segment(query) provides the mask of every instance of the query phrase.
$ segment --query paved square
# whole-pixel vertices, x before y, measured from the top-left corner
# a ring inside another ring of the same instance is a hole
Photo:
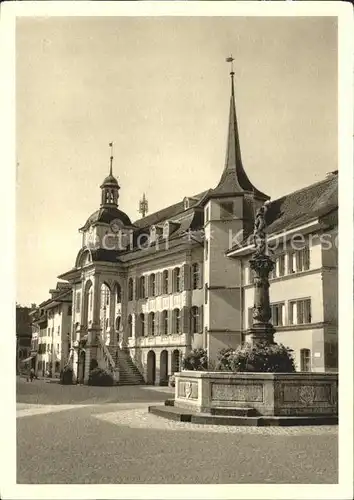
[[[18,483],[37,484],[69,483],[112,484],[153,483],[157,484],[182,483],[336,483],[338,475],[337,427],[267,428],[223,427],[196,425],[165,420],[148,413],[147,408],[150,403],[166,399],[168,391],[144,387],[122,387],[104,388],[80,386],[64,386],[37,381],[32,384],[20,381],[18,385],[17,446],[18,455],[17,476]]]

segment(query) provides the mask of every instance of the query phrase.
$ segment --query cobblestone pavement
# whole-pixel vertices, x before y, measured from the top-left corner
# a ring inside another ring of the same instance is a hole
[[[166,397],[166,392],[136,387],[129,387],[130,402],[105,402],[118,396],[120,400],[128,397],[128,393],[111,388],[113,396],[98,391],[99,396],[90,392],[92,399],[84,404],[68,403],[71,387],[62,404],[53,404],[52,384],[48,384],[51,389],[46,388],[48,404],[42,402],[46,399],[41,395],[42,404],[36,404],[20,401],[17,410],[17,482],[23,484],[130,484],[143,483],[158,484],[181,483],[201,484],[274,483],[337,483],[337,430],[336,426],[296,428],[260,428],[207,426],[169,421],[147,413],[147,407],[159,398],[162,402]],[[82,392],[77,393],[81,401],[87,393],[83,387]],[[147,401],[136,401],[143,397]]]

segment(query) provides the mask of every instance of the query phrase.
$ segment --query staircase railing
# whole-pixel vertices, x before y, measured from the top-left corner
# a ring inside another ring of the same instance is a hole
[[[112,371],[115,371],[117,368],[112,356],[102,337],[102,336],[99,335],[99,338],[100,344],[102,348],[104,356],[110,367]]]
[[[72,369],[73,353],[73,349],[70,349],[69,354],[67,361],[64,366],[64,368],[71,367]]]

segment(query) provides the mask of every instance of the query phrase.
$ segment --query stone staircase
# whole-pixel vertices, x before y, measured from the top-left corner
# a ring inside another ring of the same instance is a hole
[[[108,346],[108,349],[114,362],[119,368],[119,385],[141,385],[145,384],[144,378],[134,363],[129,354],[129,352],[116,347],[117,346]]]

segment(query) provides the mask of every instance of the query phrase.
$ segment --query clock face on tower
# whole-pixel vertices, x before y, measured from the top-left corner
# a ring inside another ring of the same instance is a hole
[[[110,227],[113,233],[118,233],[123,226],[123,225],[122,221],[118,219],[114,219],[110,224]]]

